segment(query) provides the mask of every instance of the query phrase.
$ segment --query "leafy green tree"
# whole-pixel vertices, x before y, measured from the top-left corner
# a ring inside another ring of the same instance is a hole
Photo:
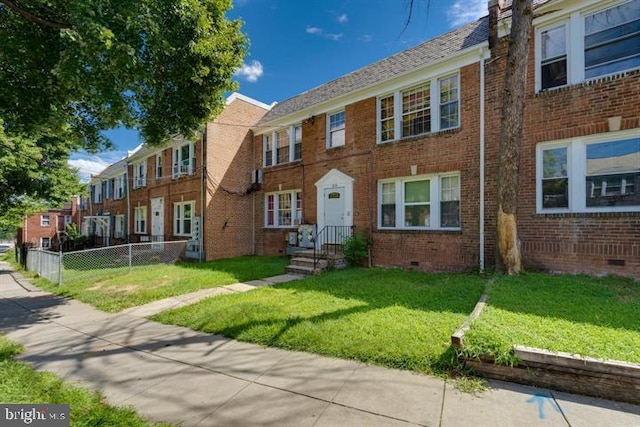
[[[247,38],[240,32],[241,22],[227,19],[226,12],[231,8],[231,0],[0,0],[0,117],[2,134],[0,160],[4,163],[0,171],[0,214],[7,207],[16,206],[27,195],[55,202],[55,195],[62,195],[73,171],[59,163],[73,151],[82,148],[92,151],[107,148],[110,144],[100,131],[122,125],[140,129],[147,143],[157,144],[176,134],[190,135],[223,108],[225,92],[235,89],[232,74],[242,64]],[[28,182],[38,170],[43,175],[35,183]],[[20,177],[9,177],[17,168],[25,168]],[[45,185],[60,187],[58,192],[44,189]]]

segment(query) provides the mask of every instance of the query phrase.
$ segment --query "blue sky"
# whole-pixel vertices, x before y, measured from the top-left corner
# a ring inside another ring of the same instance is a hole
[[[487,0],[415,0],[410,25],[404,28],[409,12],[409,0],[234,0],[234,6],[228,17],[243,19],[243,30],[251,42],[243,66],[236,74],[241,93],[268,104],[286,99],[398,52],[409,48],[487,14]],[[71,157],[70,164],[80,169],[80,176],[86,180],[90,173],[98,173],[108,165],[122,158],[142,141],[135,130],[117,129],[106,133],[116,146],[116,150],[95,155],[77,153]]]

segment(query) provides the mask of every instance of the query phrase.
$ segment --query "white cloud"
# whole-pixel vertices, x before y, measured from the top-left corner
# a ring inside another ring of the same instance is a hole
[[[249,64],[243,63],[242,67],[238,69],[234,74],[250,82],[255,82],[262,76],[264,72],[262,64],[256,60],[252,60]]]
[[[451,27],[455,28],[467,23],[474,21],[488,14],[488,4],[486,0],[455,0],[453,4],[446,11],[448,20]]]
[[[309,34],[318,36],[327,39],[334,41],[338,41],[342,38],[343,34],[344,33],[329,33],[325,32],[323,28],[311,26],[307,26],[305,31]]]
[[[92,174],[97,174],[106,168],[110,164],[97,156],[91,156],[94,158],[88,159],[89,158],[71,159],[67,162],[70,166],[78,169],[78,174],[82,182],[88,182]]]
[[[373,36],[369,34],[364,34],[357,39],[362,42],[367,43],[371,42],[373,38]]]
[[[348,17],[346,13],[345,13],[338,15],[336,18],[336,22],[338,22],[340,24],[346,24],[348,21]]]

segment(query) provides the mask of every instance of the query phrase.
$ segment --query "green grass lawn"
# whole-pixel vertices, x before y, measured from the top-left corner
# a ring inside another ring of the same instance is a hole
[[[516,277],[495,276],[495,282],[488,287],[488,303],[483,313],[472,325],[465,337],[465,353],[470,356],[485,354],[493,355],[501,363],[513,363],[512,349],[515,344],[594,357],[640,363],[640,282],[629,279],[611,277],[599,278],[580,276],[537,274],[526,273]]]
[[[70,404],[70,425],[78,427],[83,426],[137,427],[158,425],[144,420],[132,409],[121,407],[115,407],[105,404],[100,394],[64,382],[54,375],[47,372],[37,372],[28,364],[14,360],[13,356],[21,352],[20,346],[8,340],[0,334],[0,401],[4,404],[39,404],[43,403],[54,404]]]
[[[241,340],[265,345],[369,362],[385,366],[428,373],[441,373],[455,362],[455,355],[450,346],[450,336],[464,321],[483,292],[486,280],[477,275],[429,274],[408,271],[375,269],[345,269],[244,293],[207,299],[193,305],[159,314],[153,318],[165,323],[181,325],[205,332],[218,333]]]
[[[90,304],[104,311],[115,312],[131,307],[145,304],[157,300],[196,291],[200,289],[218,287],[238,282],[252,280],[282,274],[289,260],[282,257],[266,257],[248,256],[198,263],[163,264],[133,267],[130,273],[121,269],[107,269],[84,271],[82,279],[65,282],[60,286],[43,279],[35,280],[34,284],[51,292],[65,296],[69,296]],[[65,275],[74,273],[67,270]]]

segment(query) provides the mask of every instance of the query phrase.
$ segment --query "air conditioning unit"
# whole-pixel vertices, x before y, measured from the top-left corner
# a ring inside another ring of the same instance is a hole
[[[254,184],[261,184],[263,180],[263,176],[262,171],[261,169],[255,169],[257,170],[253,170],[251,174],[251,183]]]

